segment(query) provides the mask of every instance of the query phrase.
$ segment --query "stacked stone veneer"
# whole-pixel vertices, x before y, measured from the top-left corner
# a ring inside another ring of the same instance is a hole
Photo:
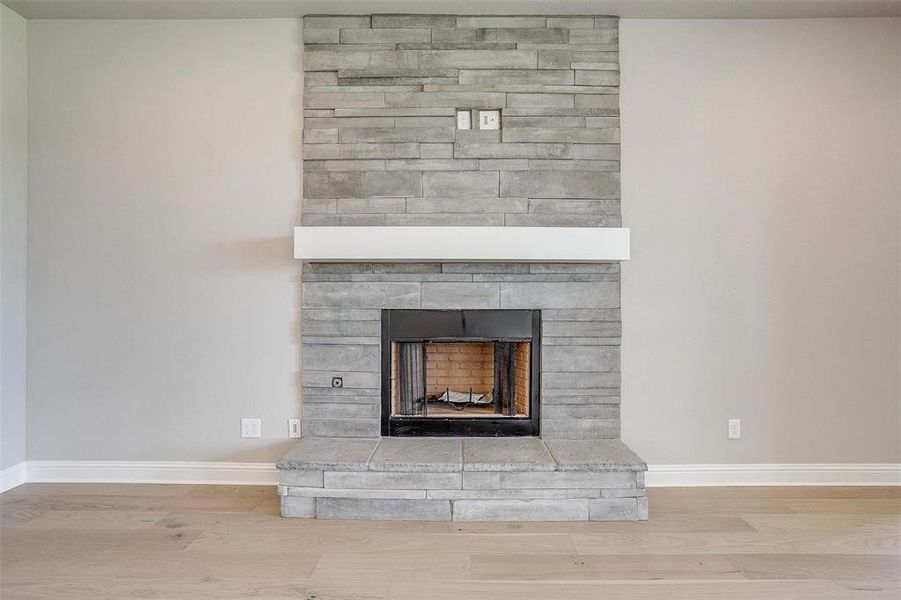
[[[376,15],[368,16],[309,16],[304,19],[304,225],[620,226],[617,18],[605,17],[470,17],[435,15]],[[545,438],[619,438],[620,334],[620,264],[330,264],[305,264],[303,279],[303,431],[305,436],[374,437],[380,433],[380,309],[543,309],[541,432]],[[502,110],[501,131],[456,130],[455,110],[480,108]],[[331,388],[331,377],[343,376],[344,388]]]

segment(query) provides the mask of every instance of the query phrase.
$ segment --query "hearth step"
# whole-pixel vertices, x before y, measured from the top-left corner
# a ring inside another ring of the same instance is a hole
[[[482,438],[387,437],[383,438],[304,438],[277,465],[280,477],[281,512],[284,517],[449,521],[544,521],[645,520],[649,514],[644,482],[645,463],[619,440],[544,440],[530,437]]]

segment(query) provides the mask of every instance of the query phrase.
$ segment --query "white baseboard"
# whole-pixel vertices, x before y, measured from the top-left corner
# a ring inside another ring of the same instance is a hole
[[[0,493],[4,492],[27,482],[27,462],[22,462],[0,470]]]
[[[136,483],[161,483],[252,485],[275,485],[278,478],[274,463],[192,462],[130,461],[28,461],[27,466],[27,482]]]
[[[0,491],[5,491],[26,482],[79,483],[159,483],[253,485],[276,485],[277,473],[273,463],[118,461],[27,461],[0,471]],[[721,464],[649,465],[646,481],[647,487],[734,486],[901,486],[901,464],[888,463],[884,464]]]
[[[892,463],[872,464],[850,463],[846,464],[699,464],[677,465],[649,465],[646,480],[647,487],[733,486],[901,486],[901,464]]]

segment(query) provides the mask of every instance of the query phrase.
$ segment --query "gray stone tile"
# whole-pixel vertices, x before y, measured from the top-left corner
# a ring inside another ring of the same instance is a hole
[[[589,70],[581,69],[575,71],[575,85],[589,85],[612,86],[620,85],[620,74],[618,70]],[[607,63],[587,63],[590,64],[609,64]],[[575,63],[575,65],[583,65],[586,63]]]
[[[571,128],[514,127],[503,130],[503,142],[532,142],[541,143],[545,142],[576,143],[619,143],[620,139],[619,129],[609,129],[593,128],[589,129]]]
[[[378,346],[368,345],[324,345],[304,344],[303,348],[302,365],[304,369],[317,370],[334,370],[337,374],[343,371],[376,372],[380,370],[379,358],[380,350]]]
[[[323,519],[363,519],[386,520],[443,521],[451,521],[451,510],[450,501],[444,500],[414,500],[392,499],[350,498],[316,498],[317,517]]]
[[[304,177],[304,193],[307,198],[345,198],[419,196],[421,192],[420,173],[395,171],[356,171],[352,172],[316,172],[306,173]]]
[[[422,15],[406,14],[390,15],[384,14],[382,15],[372,15],[372,28],[454,28],[456,19],[454,16],[442,15]]]
[[[350,108],[373,107],[385,107],[385,92],[365,93],[322,93],[308,92],[304,94],[303,100],[304,106],[311,109],[324,108]]]
[[[501,175],[500,195],[504,197],[555,198],[620,198],[620,181],[618,173],[611,173],[572,171],[566,172],[544,171],[503,171]]]
[[[418,71],[419,59],[419,53],[415,51],[375,50],[376,51],[343,50],[305,51],[303,58],[305,71],[339,71],[339,79],[343,70],[363,70],[365,75],[374,76],[384,75],[389,76],[401,76]]]
[[[301,220],[302,226],[385,226],[385,214],[303,214]]]
[[[333,403],[319,403],[307,404],[303,406],[303,414],[305,419],[380,419],[380,412],[381,408],[378,404],[350,403],[339,402]]]
[[[552,488],[556,489],[565,488],[578,489],[593,488],[620,488],[636,487],[636,478],[634,472],[577,472],[539,471],[535,472],[519,471],[497,472],[483,472],[463,471],[463,489],[545,489]]]
[[[427,43],[431,41],[431,33],[430,29],[402,28],[378,28],[354,29],[341,29],[340,40],[342,44],[397,43],[410,43],[423,42]]]
[[[348,437],[371,438],[380,435],[380,419],[323,419],[305,418],[302,422],[303,435],[313,437]]]
[[[419,67],[424,70],[445,69],[531,69],[537,66],[537,51],[533,50],[435,50],[433,51],[419,51]]]
[[[321,488],[323,485],[323,470],[279,470],[279,482],[281,486],[302,486],[310,488]]]
[[[454,144],[446,143],[425,143],[420,145],[420,158],[425,159],[437,158],[441,159],[453,157],[454,149]]]
[[[541,439],[529,437],[486,438],[466,438],[463,442],[463,462],[465,471],[553,471],[557,465]]]
[[[385,106],[392,107],[464,107],[481,109],[502,108],[506,105],[506,94],[493,92],[398,92],[385,94]]]
[[[577,29],[571,30],[569,38],[569,43],[578,44],[586,43],[607,44],[618,43],[618,29],[606,28],[604,29]]]
[[[339,28],[370,27],[370,16],[321,16],[315,15],[313,16],[304,16],[303,21],[304,29],[315,28]]]
[[[608,389],[618,390],[621,384],[621,373],[580,373],[576,378],[570,373],[562,373],[550,372],[542,374],[542,385],[545,390],[550,390],[562,388],[569,389],[577,389],[582,388],[588,390],[593,390]]]
[[[454,158],[502,159],[531,158],[549,158],[553,159],[568,158],[572,157],[573,145],[566,143],[517,143],[466,142],[454,144]]]
[[[276,467],[281,470],[311,470],[340,469],[344,471],[366,471],[368,461],[378,444],[378,439],[317,438],[303,438],[282,458],[276,463]]]
[[[382,159],[372,159],[370,160],[363,159],[359,160],[307,160],[303,161],[304,172],[325,171],[372,171],[385,170],[386,161]]]
[[[415,116],[455,116],[456,109],[452,107],[422,107],[418,108],[404,107],[390,107],[386,108],[341,109],[334,109],[334,117],[354,117],[387,116],[408,117]]]
[[[620,415],[619,405],[615,404],[564,404],[544,403],[541,410],[542,419],[618,419]]]
[[[351,372],[343,371],[341,375],[343,378],[343,390],[358,392],[363,389],[377,390],[380,384],[380,377],[379,373],[366,372]],[[302,385],[306,388],[323,388],[323,390],[332,390],[336,388],[331,388],[331,380],[334,375],[331,371],[304,370],[302,374]]]
[[[460,521],[584,521],[589,519],[589,499],[548,499],[520,500],[512,499],[510,500],[458,500],[453,502],[453,521]]]
[[[500,289],[497,283],[459,283],[427,282],[422,284],[422,308],[429,309],[493,309],[500,308]]]
[[[501,284],[501,308],[551,309],[580,308],[618,308],[620,304],[620,284],[616,282],[510,282]]]
[[[304,30],[303,35],[303,44],[338,44],[340,39],[339,33],[340,29],[336,27],[337,28],[309,28]],[[305,84],[307,78],[305,76]]]
[[[406,202],[405,198],[381,197],[373,197],[371,198],[338,198],[336,204],[336,210],[338,214],[380,214],[403,213],[405,209]]]
[[[566,488],[552,489],[497,489],[473,490],[469,489],[453,490],[426,490],[427,498],[432,499],[471,500],[487,500],[516,499],[523,500],[546,499],[586,499],[603,497],[600,488]],[[645,490],[630,489],[616,491],[624,493],[631,492],[631,498]]]
[[[455,130],[450,127],[403,127],[399,128],[373,128],[345,129],[335,130],[337,138],[334,142],[349,143],[418,143],[453,142],[455,138]],[[611,142],[610,136],[598,135],[607,132],[619,130],[601,129],[586,129],[585,132],[595,132],[592,136],[586,135],[584,141],[603,138],[605,142]]]
[[[621,434],[620,419],[616,418],[603,419],[599,418],[567,418],[559,419],[542,417],[541,424],[542,437],[547,440],[556,438],[571,439],[612,439],[619,438]]]
[[[302,151],[304,160],[364,159],[395,158],[417,158],[419,154],[419,145],[415,143],[362,143],[360,144],[307,144],[303,146]]]
[[[282,496],[280,499],[280,513],[282,517],[291,518],[313,518],[316,516],[315,509],[315,499],[299,497]]]
[[[562,345],[543,347],[542,360],[542,368],[547,371],[562,372],[615,372],[621,370],[620,352],[619,347]]]
[[[588,500],[589,508],[589,520],[594,521],[634,521],[647,519],[646,508],[643,518],[639,506],[639,499],[635,498],[603,498]],[[646,497],[642,503],[646,507]]]
[[[420,284],[404,282],[400,283],[369,282],[350,285],[340,283],[320,282],[307,282],[302,285],[303,307],[346,308],[376,308],[380,309],[399,308],[420,308]]]
[[[562,85],[573,84],[574,80],[573,70],[545,70],[541,71],[517,69],[513,70],[465,70],[461,69],[459,75],[459,84],[475,84],[491,86],[502,84],[558,84]]]
[[[555,28],[528,28],[505,27],[501,28],[488,28],[480,32],[479,41],[494,42],[527,42],[535,44],[554,44],[567,43],[569,39],[569,32],[567,29]]]
[[[446,214],[463,213],[526,213],[529,208],[529,200],[522,198],[486,198],[455,197],[451,198],[410,198],[406,200],[406,210],[408,214],[423,213],[442,213]]]
[[[576,144],[572,146],[572,158],[578,160],[614,160],[618,161],[620,158],[620,144]]]
[[[620,440],[558,440],[545,440],[546,445],[557,462],[559,471],[645,471],[648,465]]]
[[[533,28],[544,28],[547,23],[547,18],[543,16],[483,16],[461,17],[456,17],[456,27],[461,28],[495,28],[502,27]]]
[[[479,161],[472,159],[437,158],[435,159],[408,159],[388,160],[386,164],[386,170],[445,171],[479,170]]]
[[[312,498],[322,497],[327,498],[360,498],[383,499],[426,499],[426,490],[377,489],[339,489],[307,487],[290,487],[286,489],[288,496]]]
[[[452,214],[442,213],[423,213],[419,214],[404,214],[386,215],[385,224],[392,226],[467,226],[478,227],[503,226],[505,216],[501,213],[456,213]]]
[[[552,28],[567,28],[571,29],[576,28],[585,28],[590,29],[594,28],[594,17],[547,17],[547,27]]]
[[[462,444],[460,439],[448,438],[383,437],[369,463],[369,470],[374,471],[437,472],[456,472],[462,470]]]
[[[508,93],[506,106],[515,108],[530,107],[574,108],[575,104],[574,95],[558,94],[520,93]]]
[[[461,489],[461,473],[456,472],[341,472],[327,470],[324,474],[324,487],[329,488],[352,489]]]
[[[519,227],[621,227],[621,217],[617,215],[554,214],[542,213],[544,214],[531,213],[527,214],[506,214],[504,225],[509,227],[513,226]]]

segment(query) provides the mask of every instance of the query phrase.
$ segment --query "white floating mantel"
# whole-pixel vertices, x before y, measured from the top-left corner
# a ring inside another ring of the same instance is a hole
[[[411,226],[396,227],[386,226],[305,226],[294,228],[294,257],[305,261],[328,262],[404,262],[417,261],[464,262],[588,262],[628,260],[630,249],[629,228],[565,227],[527,227]]]

